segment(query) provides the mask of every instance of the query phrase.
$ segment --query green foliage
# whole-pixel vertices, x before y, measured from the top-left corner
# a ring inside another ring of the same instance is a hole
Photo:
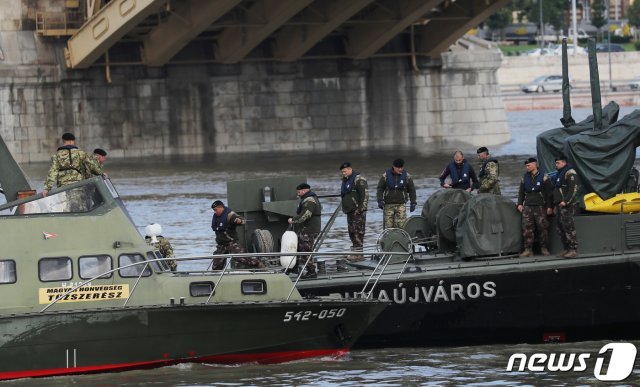
[[[608,2],[605,5],[605,0],[594,0],[592,4],[592,12],[591,23],[594,27],[598,28],[598,30],[607,24],[606,11],[605,13]]]
[[[487,26],[492,30],[502,30],[507,26],[512,23],[511,12],[511,7],[505,7],[499,11],[489,17],[486,21]]]
[[[630,24],[634,26],[640,26],[640,1],[636,0],[628,7],[627,12],[628,19]]]
[[[634,44],[635,48],[636,51],[640,51],[640,40],[638,42],[637,40]]]
[[[631,37],[629,36],[617,36],[612,34],[611,37],[611,43],[628,43],[631,41]]]

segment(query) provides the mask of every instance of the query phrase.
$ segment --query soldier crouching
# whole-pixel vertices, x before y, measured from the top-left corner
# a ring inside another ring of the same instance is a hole
[[[217,200],[212,203],[211,207],[214,211],[211,227],[215,233],[217,246],[213,254],[238,254],[245,253],[245,249],[240,245],[236,228],[238,225],[245,224],[244,219],[227,207],[225,207],[223,201]],[[252,257],[240,257],[234,258],[235,268],[263,268],[267,266],[259,259]],[[213,270],[223,270],[225,267],[225,258],[214,258],[212,264]]]

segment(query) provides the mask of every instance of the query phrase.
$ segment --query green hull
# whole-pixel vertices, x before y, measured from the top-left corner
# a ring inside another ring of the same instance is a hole
[[[173,306],[98,310],[100,311],[43,313],[0,318],[0,379],[60,375],[163,366],[184,362],[236,363],[249,362],[273,363],[323,355],[339,355],[345,353],[384,307],[384,305],[358,302],[297,301],[262,304],[253,303]]]

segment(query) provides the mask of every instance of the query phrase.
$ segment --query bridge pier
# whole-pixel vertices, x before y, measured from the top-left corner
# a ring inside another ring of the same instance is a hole
[[[107,82],[104,67],[95,66],[85,70],[68,70],[64,67],[61,42],[38,37],[18,27],[14,30],[0,29],[0,46],[3,56],[0,66],[0,133],[19,162],[46,161],[59,144],[60,135],[66,131],[74,131],[84,149],[106,148],[112,157],[130,157],[218,153],[321,152],[384,149],[411,150],[428,153],[495,145],[509,140],[503,102],[499,92],[496,73],[501,61],[500,55],[496,49],[455,49],[441,55],[441,65],[421,68],[412,66],[410,58],[375,58],[364,60],[307,60],[287,63],[271,62],[244,62],[237,64],[168,65],[156,68],[141,66],[115,66],[110,69],[111,84]]]

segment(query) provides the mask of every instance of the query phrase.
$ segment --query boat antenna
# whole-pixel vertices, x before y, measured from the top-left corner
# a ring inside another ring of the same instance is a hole
[[[597,57],[594,39],[588,39],[588,55],[589,59],[590,81],[591,92],[594,123],[594,131],[598,131],[602,130],[602,114],[601,97]]]
[[[575,125],[575,121],[571,115],[570,90],[571,86],[570,85],[568,71],[567,39],[563,37],[562,42],[562,75],[563,79],[562,86],[563,108],[563,116],[560,120],[562,124],[565,128]]]

